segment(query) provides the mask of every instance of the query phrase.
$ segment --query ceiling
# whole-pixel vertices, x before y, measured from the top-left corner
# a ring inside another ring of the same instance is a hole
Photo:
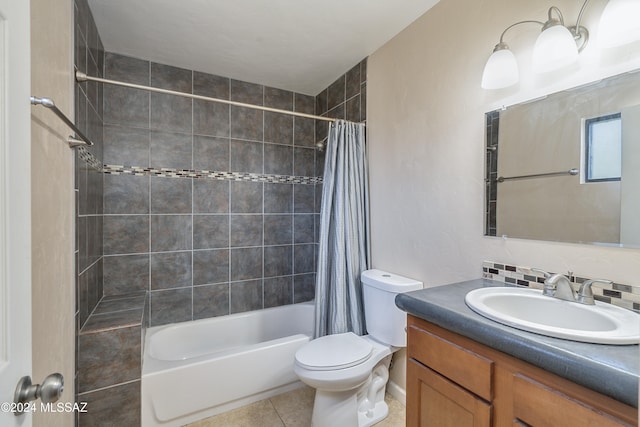
[[[106,51],[135,57],[155,62],[199,71],[315,96],[352,67],[383,45],[439,1],[438,0],[168,0],[88,0]]]

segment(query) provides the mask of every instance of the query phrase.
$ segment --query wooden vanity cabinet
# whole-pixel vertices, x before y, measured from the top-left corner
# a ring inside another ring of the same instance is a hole
[[[518,426],[581,427],[638,426],[638,409],[627,405],[467,338],[451,332],[409,314],[407,329],[408,333],[407,366],[407,427],[497,427]]]

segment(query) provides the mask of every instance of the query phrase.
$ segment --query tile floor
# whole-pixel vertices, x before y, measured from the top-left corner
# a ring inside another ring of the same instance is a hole
[[[213,417],[190,424],[187,427],[309,427],[310,423],[314,396],[314,389],[305,387],[248,405]],[[389,416],[380,423],[376,424],[376,427],[405,427],[405,407],[387,393],[385,399],[389,407]]]

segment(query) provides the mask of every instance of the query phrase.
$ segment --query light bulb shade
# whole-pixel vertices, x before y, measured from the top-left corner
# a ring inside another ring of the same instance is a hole
[[[576,62],[579,57],[578,48],[574,38],[570,31],[562,25],[554,25],[542,31],[538,37],[534,46],[532,59],[533,69],[536,73],[542,73],[551,71],[562,68]]]
[[[485,89],[498,89],[508,87],[517,83],[519,79],[519,74],[517,62],[513,53],[508,49],[501,49],[493,52],[486,63],[483,74],[481,86]]]
[[[636,0],[610,0],[606,6],[601,17],[598,36],[598,46],[605,48],[614,47],[640,40],[640,1]]]

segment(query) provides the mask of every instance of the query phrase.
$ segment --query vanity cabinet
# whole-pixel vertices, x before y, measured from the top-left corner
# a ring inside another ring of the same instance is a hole
[[[407,327],[408,337],[407,386],[407,427],[428,427],[551,426],[555,427],[586,426],[600,427],[617,426],[638,426],[638,410],[632,407],[479,343],[439,327],[409,314]]]

